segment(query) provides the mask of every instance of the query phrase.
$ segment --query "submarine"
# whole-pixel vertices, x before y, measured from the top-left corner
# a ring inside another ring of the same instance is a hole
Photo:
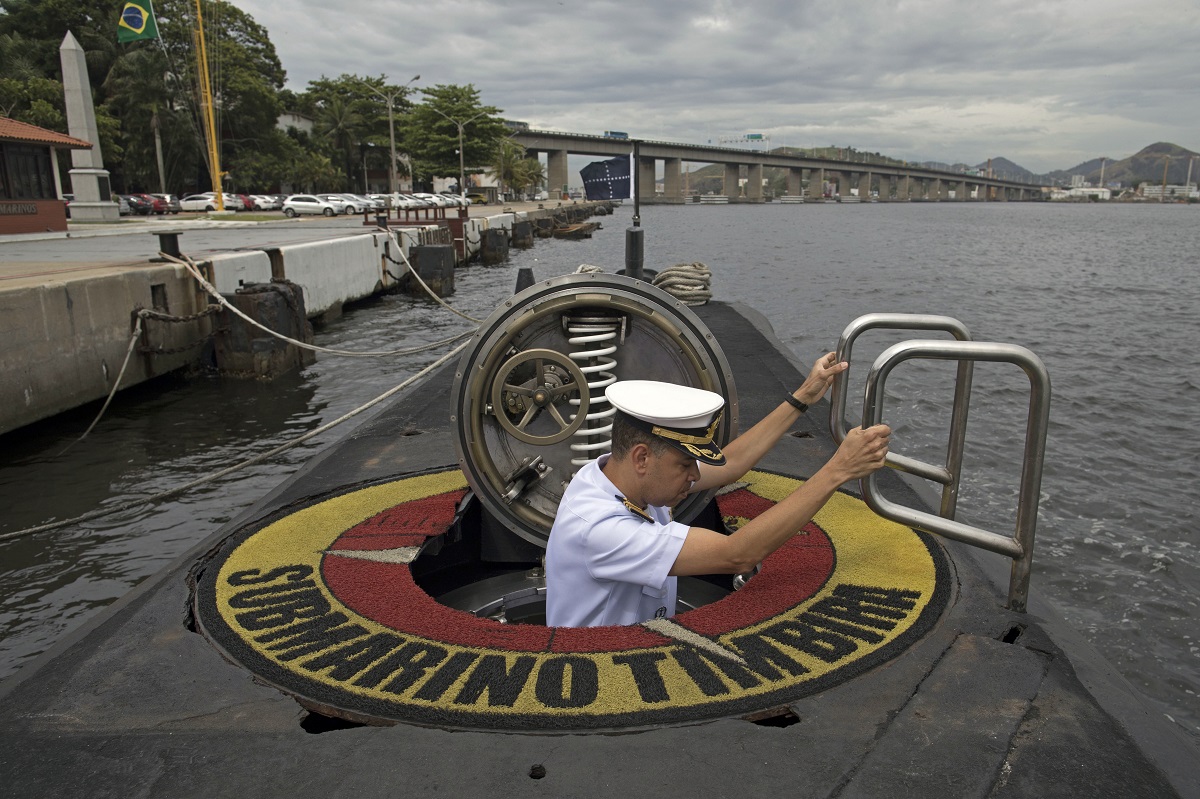
[[[604,386],[616,380],[651,378],[714,390],[728,399],[721,444],[769,413],[807,372],[753,308],[715,301],[694,306],[637,277],[636,262],[627,274],[576,273],[531,284],[503,301],[457,354],[216,533],[0,685],[0,763],[12,795],[369,797],[403,795],[499,796],[726,795],[785,796],[1199,796],[1200,760],[1191,742],[1143,706],[1130,686],[1030,587],[1041,442],[1050,386],[1034,355],[1010,345],[975,342],[955,319],[876,315],[850,321],[836,349],[849,360],[858,332],[881,327],[922,331],[878,357],[863,387],[841,381],[741,481],[720,491],[692,495],[674,510],[677,520],[730,531],[768,508],[821,466],[844,434],[846,394],[862,389],[865,425],[886,417],[883,389],[890,369],[907,358],[955,359],[959,368],[948,462],[926,465],[895,454],[890,470],[840,491],[802,532],[748,575],[682,579],[676,616],[627,627],[553,628],[544,625],[544,548],[558,500],[574,469],[606,449]],[[974,529],[954,520],[956,460],[974,360],[1009,360],[1028,373],[1031,387],[1022,506],[1012,536]]]

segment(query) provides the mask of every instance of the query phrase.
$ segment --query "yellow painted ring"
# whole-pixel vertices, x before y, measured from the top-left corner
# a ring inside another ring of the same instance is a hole
[[[928,536],[878,517],[858,499],[840,492],[816,515],[809,540],[793,539],[798,550],[774,555],[788,564],[833,555],[807,595],[760,618],[744,609],[729,613],[730,627],[714,630],[711,621],[743,599],[736,594],[692,613],[707,611],[708,626],[691,624],[686,613],[664,623],[580,630],[502,624],[443,607],[414,586],[406,558],[428,536],[444,533],[467,483],[456,468],[350,490],[239,531],[228,540],[198,583],[197,616],[205,633],[233,659],[290,694],[348,717],[452,727],[544,731],[627,728],[754,713],[835,685],[900,653],[935,623],[949,596],[949,571],[943,551]],[[794,478],[756,471],[745,476],[747,497],[760,504],[778,502],[802,483]],[[794,591],[793,573],[768,561],[751,583],[765,601],[778,603],[778,592]]]

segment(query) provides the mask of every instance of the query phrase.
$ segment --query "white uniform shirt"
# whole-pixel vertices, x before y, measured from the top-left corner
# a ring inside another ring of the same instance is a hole
[[[571,481],[559,505],[546,551],[547,625],[578,627],[636,624],[657,617],[675,615],[677,579],[668,575],[686,539],[689,527],[670,520],[670,508],[651,506],[646,510],[655,521],[648,521],[624,505],[620,492],[600,469],[610,456],[604,455],[582,467]]]

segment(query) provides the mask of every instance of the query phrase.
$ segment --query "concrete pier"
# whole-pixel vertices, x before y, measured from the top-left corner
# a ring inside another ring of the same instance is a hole
[[[388,230],[366,229],[352,218],[332,222],[307,219],[268,224],[179,220],[149,220],[111,225],[74,225],[67,234],[0,237],[0,330],[7,344],[0,353],[0,434],[108,396],[118,382],[122,389],[197,363],[215,329],[212,315],[201,315],[211,302],[184,267],[159,258],[161,230],[186,231],[178,238],[181,251],[195,260],[221,295],[232,295],[247,286],[285,279],[302,287],[307,318],[317,321],[337,317],[345,305],[400,286],[408,269],[407,255],[413,246],[453,244],[450,229],[436,224]],[[485,230],[506,250],[515,222],[553,221],[572,210],[582,219],[596,206],[526,203],[495,210],[477,206],[463,223],[461,265],[478,257]],[[454,290],[452,276],[439,278],[440,293]],[[140,333],[134,340],[142,309],[155,313],[140,320]],[[250,374],[256,369],[243,365],[236,370]]]

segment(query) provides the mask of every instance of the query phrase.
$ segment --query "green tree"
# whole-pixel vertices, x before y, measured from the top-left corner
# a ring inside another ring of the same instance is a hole
[[[363,184],[362,170],[363,154],[368,149],[390,151],[387,102],[380,94],[394,97],[394,114],[397,132],[402,129],[402,117],[412,107],[407,97],[410,90],[405,87],[388,84],[384,77],[361,77],[344,73],[335,79],[324,77],[310,82],[304,94],[292,95],[285,91],[288,108],[302,112],[316,120],[319,134],[312,144],[341,165],[347,181],[356,187]]]
[[[230,173],[235,183],[243,189],[257,188],[238,172],[245,164],[258,162],[260,153],[272,142],[278,141],[274,132],[281,109],[279,94],[286,76],[266,30],[233,4],[217,0],[202,0],[201,7],[211,80],[222,170]],[[178,128],[192,132],[197,167],[208,160],[208,149],[204,140],[194,32],[196,28],[195,0],[159,0],[155,7],[167,66],[163,79],[174,100],[173,110],[190,118],[187,125]],[[198,175],[192,180],[196,188],[208,187],[207,169],[197,169]]]
[[[522,168],[520,173],[521,183],[521,188],[527,192],[538,189],[545,184],[546,178],[545,169],[538,159],[534,158],[525,158],[521,164]]]
[[[458,177],[460,168],[459,148],[460,128],[463,145],[462,163],[468,172],[477,172],[492,163],[497,142],[508,132],[498,116],[500,108],[482,105],[478,91],[472,84],[464,86],[444,85],[420,89],[425,101],[415,106],[405,117],[403,132],[403,146],[413,156],[415,177]]]
[[[335,96],[319,109],[314,130],[319,137],[325,140],[331,151],[337,154],[342,167],[342,173],[338,188],[346,188],[354,173],[354,154],[361,135],[360,129],[363,123],[362,117],[352,108],[352,103],[339,96]]]
[[[497,144],[490,166],[493,174],[499,185],[501,194],[505,194],[505,189],[516,190],[521,179],[521,166],[526,157],[526,149],[509,139],[501,139]]]

